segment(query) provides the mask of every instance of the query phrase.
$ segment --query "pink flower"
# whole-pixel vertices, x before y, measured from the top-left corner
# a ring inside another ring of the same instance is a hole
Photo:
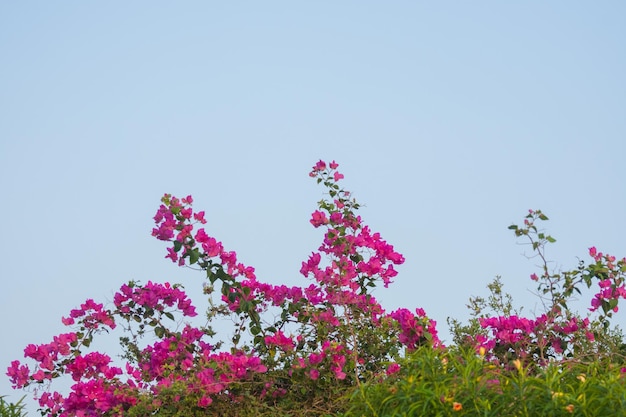
[[[308,360],[311,365],[316,365],[322,362],[325,356],[324,352],[320,354],[312,353],[309,356]]]
[[[11,366],[7,370],[6,374],[10,379],[12,383],[13,388],[22,388],[27,385],[30,371],[27,365],[23,365],[18,361],[16,360],[11,362]]]
[[[396,373],[400,371],[400,365],[396,363],[393,363],[389,365],[386,371],[386,373],[387,375],[391,375]]]
[[[62,323],[67,326],[73,325],[75,322],[74,318],[70,317],[64,318],[66,317],[62,317]]]
[[[178,255],[174,249],[172,248],[166,248],[166,249],[168,253],[165,257],[166,258],[168,258],[172,260],[172,262],[177,262],[178,260]]]
[[[222,254],[224,249],[222,243],[217,241],[214,237],[209,237],[206,242],[202,243],[202,248],[208,257],[215,257]]]
[[[194,219],[202,224],[206,224],[206,220],[204,219],[205,213],[204,211],[199,211],[201,212],[194,213],[193,218],[194,216]]]
[[[280,348],[286,352],[292,351],[295,345],[294,341],[290,338],[286,336],[283,332],[279,330],[275,335],[271,336],[266,336],[264,340],[267,345],[274,345]]]
[[[207,407],[212,403],[212,399],[211,398],[207,396],[203,396],[199,401],[198,399],[198,406],[202,408],[206,408]]]
[[[187,220],[189,220],[192,216],[193,210],[190,208],[183,208],[185,209],[181,209],[180,213],[183,218]]]
[[[209,237],[206,233],[204,229],[202,228],[197,231],[195,236],[195,240],[200,243],[208,243],[209,239]]]
[[[342,380],[346,378],[347,374],[340,369],[335,369],[334,371],[336,379]]]
[[[320,160],[319,160],[314,167],[314,169],[318,171],[322,171],[326,169],[326,164],[324,161]]]
[[[316,210],[316,211],[312,213],[312,217],[310,221],[311,224],[316,228],[329,222],[326,216],[322,211]]]
[[[338,172],[335,172],[334,175],[334,181],[337,182],[341,179],[345,178],[344,177],[344,175]]]

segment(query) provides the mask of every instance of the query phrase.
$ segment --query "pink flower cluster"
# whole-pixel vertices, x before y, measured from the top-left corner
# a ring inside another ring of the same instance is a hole
[[[306,370],[308,377],[312,380],[317,380],[320,376],[321,372],[328,370],[338,380],[342,380],[346,379],[347,375],[345,368],[348,362],[348,358],[353,352],[340,343],[334,342],[324,341],[321,346],[319,353],[313,352],[304,357],[299,357],[292,365],[293,370],[302,369]]]
[[[595,265],[590,266],[590,274],[593,274],[598,280],[598,284],[600,291],[596,293],[591,301],[591,306],[590,311],[596,311],[601,307],[606,314],[610,311],[618,312],[618,300],[622,298],[626,298],[626,290],[625,279],[623,273],[626,266],[626,257],[616,262],[615,256],[601,253],[594,247],[589,247],[589,255],[595,260]]]
[[[186,316],[192,317],[197,315],[195,308],[191,303],[191,301],[183,291],[176,287],[172,287],[170,283],[161,284],[149,282],[142,286],[137,286],[131,282],[130,285],[124,284],[114,296],[114,303],[118,310],[123,315],[128,314],[139,306],[147,310],[155,310],[161,312],[165,311],[165,307],[173,307],[174,305]]]
[[[515,315],[483,318],[479,319],[480,326],[491,331],[491,336],[487,337],[480,335],[476,336],[477,351],[483,349],[487,352],[492,352],[500,350],[497,354],[515,359],[519,358],[524,359],[528,358],[540,364],[546,363],[549,357],[558,354],[562,354],[570,342],[581,330],[587,339],[593,341],[595,336],[589,330],[589,318],[581,319],[573,317],[561,322],[556,322],[561,316],[544,314],[533,320]]]
[[[190,196],[180,199],[167,194],[162,198],[163,204],[159,208],[154,218],[155,223],[160,227],[153,228],[152,233],[158,240],[170,241],[175,238],[184,248],[183,254],[186,254],[190,243],[186,241],[191,238],[191,232],[194,226],[186,223],[192,219],[197,223],[206,224],[205,215],[204,211],[194,213],[190,207],[194,199]],[[177,253],[178,251],[173,248],[168,248],[168,254],[166,257],[171,259],[174,262],[179,261],[179,265],[184,265],[184,259],[179,257]]]
[[[138,372],[134,371],[137,376],[141,375],[142,382],[157,382],[152,388],[153,395],[157,396],[162,392],[177,384],[184,386],[188,395],[193,395],[199,398],[198,407],[206,407],[212,403],[212,396],[224,392],[233,383],[238,383],[250,379],[254,373],[264,373],[267,369],[258,357],[241,352],[231,353],[224,352],[214,353],[214,347],[201,340],[205,335],[202,331],[187,325],[181,333],[164,339],[145,348],[142,352]]]
[[[62,318],[62,322],[66,325],[74,325],[75,319],[80,318],[83,324],[86,329],[97,329],[101,324],[113,329],[115,328],[115,323],[113,317],[110,312],[103,309],[103,304],[96,303],[91,298],[81,305],[79,309],[72,309],[68,318]]]
[[[263,373],[267,368],[261,363],[260,358],[242,353],[214,353],[211,345],[201,340],[205,333],[188,325],[180,332],[170,332],[168,336],[143,349],[139,355],[137,365],[126,364],[126,382],[119,378],[125,374],[122,369],[111,365],[111,358],[98,352],[80,353],[79,346],[91,340],[91,334],[84,335],[83,331],[97,329],[104,325],[114,329],[115,325],[111,318],[117,314],[128,319],[146,313],[148,308],[163,312],[164,306],[174,306],[187,316],[195,315],[194,308],[182,291],[167,284],[150,283],[138,288],[134,282],[123,286],[114,297],[117,310],[113,311],[102,310],[102,305],[89,300],[70,313],[70,318],[79,320],[80,331],[58,335],[50,344],[26,346],[25,357],[36,361],[35,371],[31,371],[28,365],[13,360],[7,372],[15,388],[23,388],[32,384],[51,380],[63,374],[70,375],[75,383],[66,397],[56,392],[42,394],[38,404],[51,416],[99,416],[108,413],[123,415],[123,410],[136,404],[139,392],[149,390],[155,395],[176,383],[182,383],[189,393],[199,396],[198,406],[208,406],[211,402],[211,395],[226,390],[231,383],[248,379],[252,373]],[[73,320],[63,319],[66,325],[74,324]]]
[[[407,347],[410,352],[421,346],[427,345],[431,345],[435,347],[442,346],[437,336],[436,325],[436,321],[428,319],[423,309],[417,308],[414,314],[404,307],[390,313],[390,317],[396,321],[400,327],[401,331],[399,337],[399,341]]]
[[[37,371],[31,374],[28,365],[22,365],[18,360],[12,361],[7,373],[10,378],[14,388],[23,388],[31,381],[41,382],[52,379],[55,368],[56,362],[70,355],[78,340],[76,333],[65,333],[54,337],[52,343],[38,345],[30,344],[24,349],[24,357],[32,359],[37,363]]]
[[[80,308],[72,310],[69,318],[62,319],[65,325],[72,325],[77,318],[81,326],[78,332],[65,333],[54,337],[51,343],[39,345],[28,345],[24,351],[25,357],[35,361],[35,368],[32,372],[28,365],[13,361],[8,369],[7,374],[15,388],[21,388],[34,384],[49,382],[63,374],[68,374],[75,382],[69,395],[65,397],[57,392],[45,392],[39,398],[39,405],[51,416],[67,416],[80,415],[89,416],[101,415],[123,403],[135,402],[136,392],[130,395],[119,390],[119,381],[117,377],[123,373],[121,369],[111,365],[111,360],[109,356],[96,352],[92,352],[85,355],[80,354],[80,345],[89,346],[93,332],[106,326],[112,329],[115,325],[112,312],[103,309],[101,304],[97,304],[91,300],[87,300]]]

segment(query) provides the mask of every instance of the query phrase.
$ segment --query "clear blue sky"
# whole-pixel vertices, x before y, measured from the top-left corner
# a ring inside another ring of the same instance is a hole
[[[152,217],[164,192],[195,195],[195,208],[207,210],[208,229],[269,282],[298,284],[300,263],[319,245],[320,233],[307,222],[323,192],[306,174],[317,159],[338,160],[346,177],[344,183],[364,205],[362,217],[407,257],[394,286],[376,293],[387,309],[423,307],[438,323],[445,337],[447,316],[465,318],[467,297],[486,293],[484,287],[496,274],[531,316],[538,302],[527,291],[535,287],[528,277],[535,269],[506,227],[535,207],[550,215],[549,232],[559,240],[548,253],[556,268],[573,268],[591,245],[620,257],[625,255],[626,156],[626,3],[621,1],[485,2],[366,1],[164,2],[9,1],[0,3],[0,178],[4,235],[0,245],[2,337],[0,364],[1,373],[28,343],[45,343],[64,329],[59,318],[88,298],[106,301],[128,279],[181,282],[197,296],[203,275],[179,269],[164,259],[165,246],[151,237]],[[2,376],[0,393],[19,399]]]

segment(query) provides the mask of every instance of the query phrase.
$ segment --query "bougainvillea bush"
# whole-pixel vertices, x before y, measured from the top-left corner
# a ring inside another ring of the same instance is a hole
[[[191,195],[181,199],[166,194],[154,218],[156,226],[151,234],[168,244],[166,257],[179,265],[196,267],[205,273],[204,293],[218,296],[207,313],[210,319],[223,315],[235,318],[234,336],[228,341],[217,340],[211,327],[176,326],[180,318],[193,317],[198,313],[180,286],[167,283],[127,283],[115,294],[112,307],[89,299],[61,320],[71,329],[46,344],[26,346],[25,356],[31,363],[12,362],[7,374],[16,388],[34,387],[42,412],[54,416],[141,415],[239,415],[284,414],[317,415],[333,413],[343,409],[347,393],[360,383],[394,372],[395,361],[405,349],[411,351],[423,346],[438,348],[440,344],[434,323],[421,309],[386,312],[370,292],[378,285],[388,287],[397,273],[395,266],[404,263],[404,258],[377,233],[364,224],[356,212],[359,206],[338,184],[343,178],[336,163],[319,161],[309,175],[327,188],[327,196],[312,214],[310,223],[324,232],[322,245],[302,263],[300,273],[310,281],[307,286],[272,285],[257,279],[253,268],[242,263],[202,226],[206,223],[203,211],[193,211]],[[121,338],[125,362],[119,366],[105,353],[88,350],[93,340],[117,326],[123,326],[127,335]],[[56,393],[51,382],[64,375],[71,377],[74,383],[69,394]]]
[[[154,218],[153,236],[167,244],[167,260],[202,272],[204,293],[209,297],[208,325],[199,328],[187,322],[198,313],[181,285],[154,282],[125,284],[115,293],[111,306],[89,299],[61,319],[69,329],[48,343],[27,345],[24,352],[27,362],[13,361],[7,372],[14,387],[32,389],[44,416],[184,416],[203,415],[236,416],[395,415],[443,415],[481,410],[483,415],[520,415],[511,396],[533,392],[532,401],[549,401],[579,392],[568,385],[574,372],[584,376],[591,397],[603,391],[603,381],[612,381],[613,393],[624,394],[619,359],[619,338],[608,322],[624,295],[626,261],[589,249],[594,262],[570,272],[554,273],[545,268],[540,276],[532,274],[547,305],[546,313],[531,318],[519,317],[502,298],[498,282],[493,284],[490,300],[473,299],[474,316],[467,325],[452,321],[455,345],[446,348],[439,340],[435,324],[421,308],[386,312],[372,294],[373,288],[391,285],[404,258],[380,234],[371,230],[356,213],[360,205],[339,185],[343,178],[336,163],[317,162],[309,175],[327,190],[309,222],[323,231],[322,243],[303,263],[299,272],[307,280],[305,285],[273,285],[258,279],[253,268],[239,261],[235,252],[228,250],[206,227],[205,212],[194,210],[192,196],[181,198],[166,194]],[[535,221],[548,219],[539,211],[530,211],[523,226],[512,227],[516,235],[527,238],[544,262],[544,246],[555,240],[536,228]],[[590,307],[595,316],[583,317],[569,311],[568,302],[581,285],[599,285]],[[105,337],[118,326],[125,332],[120,341],[124,353],[120,361],[90,348],[95,338]],[[213,320],[227,315],[235,325],[225,341],[210,327]],[[584,391],[583,399],[576,397],[556,410],[579,411],[593,402]],[[547,381],[552,374],[550,385],[535,391],[520,391],[518,386],[526,381]],[[57,378],[69,378],[74,382],[68,393],[55,390]],[[589,364],[602,362],[611,372],[601,373]]]

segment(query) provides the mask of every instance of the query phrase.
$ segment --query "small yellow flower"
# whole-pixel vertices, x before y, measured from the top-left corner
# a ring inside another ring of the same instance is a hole
[[[522,367],[522,365],[521,360],[517,359],[513,361],[513,364],[518,371],[521,371]]]
[[[577,379],[582,382],[584,383],[586,379],[585,375],[583,374],[581,374],[577,376]]]
[[[462,409],[463,408],[461,403],[457,402],[453,402],[453,403],[452,407],[454,411],[461,411]]]
[[[486,352],[486,350],[484,346],[481,346],[479,349],[479,355],[482,357],[484,357]]]
[[[565,406],[565,410],[569,413],[573,413],[575,408],[573,404],[567,404],[569,405]]]
[[[552,399],[555,399],[563,396],[565,395],[561,392],[554,392],[553,390],[552,395]]]

